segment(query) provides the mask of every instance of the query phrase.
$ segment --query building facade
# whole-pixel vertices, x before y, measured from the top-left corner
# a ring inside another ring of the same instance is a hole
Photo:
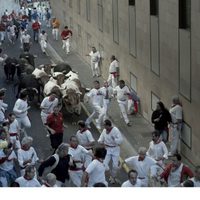
[[[93,45],[100,51],[102,58],[101,72],[106,80],[108,76],[109,60],[111,55],[115,55],[119,61],[120,65],[120,78],[125,80],[132,89],[137,93],[140,98],[140,109],[141,113],[146,119],[150,120],[152,112],[158,100],[162,100],[168,109],[171,105],[171,97],[178,94],[183,104],[184,114],[184,119],[183,132],[181,138],[181,149],[184,156],[194,164],[199,164],[200,158],[199,154],[200,152],[200,125],[198,121],[200,118],[200,49],[200,0],[112,0],[60,0],[59,1],[50,0],[53,13],[56,17],[60,19],[63,26],[68,25],[73,31],[73,49],[85,59],[85,55],[90,51]]]
[[[7,9],[10,14],[12,11],[13,10],[18,11],[20,7],[19,4],[19,0],[0,0],[0,15],[1,17],[4,13],[6,9]]]

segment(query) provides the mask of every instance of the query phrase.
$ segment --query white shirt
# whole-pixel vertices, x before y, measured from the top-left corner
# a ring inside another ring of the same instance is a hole
[[[34,148],[33,147],[29,147],[31,148],[27,151],[22,150],[24,149],[19,149],[18,152],[18,159],[19,165],[23,168],[24,168],[28,165],[23,165],[24,161],[26,161],[30,159],[32,159],[32,162],[28,164],[35,165],[36,163],[39,159],[37,156],[37,155]]]
[[[194,187],[200,187],[200,181],[196,180],[194,176],[193,178],[189,179],[194,183]]]
[[[128,95],[126,95],[130,93],[130,92],[129,88],[126,86],[125,86],[122,88],[121,89],[118,85],[114,90],[114,94],[118,95],[117,96],[117,100],[120,101],[126,101],[128,99]]]
[[[40,107],[42,108],[41,114],[49,114],[53,113],[53,109],[58,105],[58,99],[56,98],[55,97],[54,101],[49,101],[49,97],[45,97],[42,102]]]
[[[107,146],[108,146],[109,149],[114,147],[117,146],[121,145],[122,141],[123,143],[123,138],[121,134],[121,133],[117,127],[112,127],[112,130],[108,133],[107,134],[106,129],[103,130],[98,140],[98,142],[103,144],[106,145],[107,145],[106,147],[107,149]],[[109,148],[109,146],[110,146],[112,147]]]
[[[105,164],[96,159],[92,161],[88,166],[85,171],[88,173],[89,178],[88,187],[92,187],[94,184],[99,182],[103,183],[107,186],[108,184],[105,177],[105,171],[107,171],[108,170],[105,165]]]
[[[155,144],[152,140],[149,145],[149,148],[147,152],[147,155],[151,157],[156,160],[160,160],[162,158],[168,159],[168,151],[166,146],[164,142],[162,142],[162,141],[157,144]]]
[[[91,58],[91,62],[99,62],[101,56],[100,55],[99,51],[96,51],[95,54],[92,50],[89,54],[89,55]]]
[[[137,179],[136,183],[134,184],[136,185],[132,185],[130,181],[128,180],[124,182],[121,186],[122,187],[142,187],[142,183],[140,179]]]
[[[41,41],[43,41],[41,40],[47,41],[47,33],[44,34],[40,33],[39,37]]]
[[[14,159],[18,158],[17,157],[14,151],[12,151],[8,158],[4,163],[0,164],[0,169],[4,170],[5,171],[9,171],[13,169],[14,167]],[[4,154],[3,150],[0,150],[0,158],[2,158],[6,157],[5,152]]]
[[[18,178],[14,181],[18,183],[19,183],[20,187],[41,187],[41,185],[36,178],[31,179],[33,180],[28,180],[23,177],[25,176],[23,176]]]
[[[89,130],[85,130],[85,131],[81,133],[80,130],[76,133],[76,135],[78,140],[80,145],[81,145],[87,149],[92,147],[88,146],[88,144],[93,142],[95,141],[93,137],[91,132]]]
[[[8,132],[11,133],[18,133],[19,129],[19,125],[17,120],[15,119],[9,126]]]
[[[96,89],[94,88],[88,93],[87,94],[87,95],[90,99],[93,105],[93,106],[98,105],[98,106],[102,106],[103,100],[103,96],[100,89]]]
[[[78,145],[76,149],[75,149],[71,147],[69,147],[69,149],[68,154],[72,156],[72,158],[75,162],[77,168],[82,168],[83,166],[85,155],[89,153],[90,152],[83,147],[84,146]]]
[[[170,108],[169,112],[170,112],[172,120],[172,123],[177,123],[177,120],[182,120],[183,118],[183,108],[179,105],[175,105],[174,107]]]
[[[14,25],[12,26],[10,26],[9,29],[11,35],[15,35],[15,30],[16,26]]]
[[[23,43],[30,43],[31,36],[28,34],[24,34],[23,33],[22,38]]]
[[[8,104],[4,103],[2,99],[0,99],[0,110],[2,107],[5,111],[8,107]]]
[[[109,68],[109,73],[112,73],[117,72],[117,68],[119,67],[118,62],[119,61],[115,60],[111,62]]]
[[[130,167],[135,169],[138,173],[138,178],[144,178],[148,180],[148,177],[151,166],[152,166],[156,164],[156,161],[148,156],[145,156],[145,159],[142,161],[138,161],[139,156],[135,156],[125,159],[125,161]]]
[[[17,118],[22,118],[26,117],[28,112],[27,111],[28,106],[27,101],[21,100],[23,99],[18,99],[15,103],[13,110],[13,111]]]
[[[100,90],[101,94],[102,94],[104,99],[107,99],[105,98],[110,99],[113,97],[113,88],[110,86],[106,87],[101,87]],[[108,92],[108,98],[107,95],[107,90]]]

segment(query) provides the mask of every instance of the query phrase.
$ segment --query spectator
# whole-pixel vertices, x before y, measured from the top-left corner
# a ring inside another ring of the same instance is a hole
[[[47,35],[46,31],[43,30],[40,34],[39,36],[41,49],[44,54],[46,54],[47,43],[47,39],[48,35]]]
[[[28,31],[25,31],[21,38],[22,40],[22,41],[24,52],[29,52],[31,43],[30,39],[31,41],[31,36],[26,32]]]
[[[55,17],[53,17],[52,26],[53,30],[52,28],[52,33],[54,40],[58,40],[58,35],[60,24],[59,20]]]
[[[157,104],[156,110],[152,113],[151,120],[154,125],[155,130],[157,130],[161,133],[160,134],[162,141],[166,143],[168,140],[169,135],[168,128],[168,124],[171,123],[171,116],[169,112],[165,107],[163,103],[160,100]]]
[[[39,36],[40,27],[41,25],[38,20],[35,20],[32,24],[33,36],[33,40],[36,42],[38,42]]]

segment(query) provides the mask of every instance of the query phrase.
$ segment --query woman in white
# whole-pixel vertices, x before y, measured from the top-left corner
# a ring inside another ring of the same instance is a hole
[[[35,150],[32,146],[33,138],[31,137],[25,137],[22,139],[21,146],[22,146],[21,149],[18,150],[18,161],[21,168],[21,176],[23,176],[25,172],[25,168],[30,165],[31,165],[35,166],[37,161],[39,160],[39,159]]]
[[[45,51],[47,47],[47,37],[48,37],[47,33],[43,30],[40,34],[39,36],[41,49],[44,54],[47,53]]]
[[[83,175],[81,185],[83,187],[92,187],[97,183],[102,183],[108,186],[108,184],[105,177],[105,172],[109,170],[105,164],[104,165],[104,160],[107,152],[105,148],[100,147],[95,149],[95,155],[94,153],[95,158],[89,165],[86,169]]]

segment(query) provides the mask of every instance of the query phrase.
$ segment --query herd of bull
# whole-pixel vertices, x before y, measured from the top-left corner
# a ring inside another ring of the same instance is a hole
[[[20,55],[19,59],[13,58],[8,57],[5,61],[4,68],[5,75],[7,80],[13,81],[15,74],[17,74],[18,80],[16,84],[14,84],[14,88],[18,87],[17,93],[16,97],[18,97],[20,91],[26,89],[29,95],[29,99],[33,100],[36,95],[38,98],[38,102],[40,102],[40,96],[47,96],[52,93],[55,93],[59,99],[59,102],[65,107],[68,112],[73,113],[80,115],[81,107],[80,103],[84,96],[86,90],[82,86],[77,73],[72,71],[72,69],[67,63],[51,64],[41,65],[35,68],[34,55],[28,53],[24,53]]]

